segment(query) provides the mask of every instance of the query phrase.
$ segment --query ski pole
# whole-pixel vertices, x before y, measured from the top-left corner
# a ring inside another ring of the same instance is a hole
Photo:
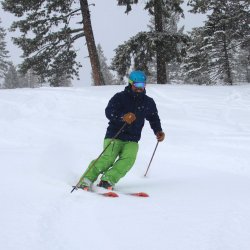
[[[155,148],[152,156],[146,171],[144,175],[145,178],[147,174],[152,161],[154,156],[159,143],[159,141],[158,141]]]
[[[108,144],[103,150],[94,162],[91,164],[86,173],[88,173],[100,158],[102,155],[107,149],[110,145],[119,135],[125,127],[127,124],[128,123],[124,123],[123,125],[117,133],[112,139],[111,137],[111,141]],[[73,191],[78,189],[78,186],[84,177],[82,176],[78,182],[77,185],[73,186],[73,188],[71,192],[72,193]]]

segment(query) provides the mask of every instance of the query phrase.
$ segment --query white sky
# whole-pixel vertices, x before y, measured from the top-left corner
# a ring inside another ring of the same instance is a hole
[[[124,12],[126,7],[117,6],[115,0],[104,1],[102,0],[95,0],[95,6],[90,6],[92,23],[96,43],[100,43],[109,62],[114,55],[114,49],[120,44],[121,44],[140,31],[147,30],[147,28],[149,17],[147,11],[143,10],[144,6],[144,2],[133,6],[133,10],[127,16]],[[87,49],[85,45],[85,39],[83,38],[76,43],[75,48],[79,50],[79,59],[83,66],[80,70],[80,81],[74,80],[74,85],[80,86],[89,85],[91,84],[91,69],[89,61]],[[187,12],[188,8],[185,3],[183,7],[185,14],[185,19],[181,20],[180,24],[185,26],[185,30],[190,30],[196,26],[201,26],[203,21],[205,20],[205,16],[197,14],[195,15]],[[11,59],[15,64],[21,63],[22,59],[21,57],[22,51],[11,43],[11,37],[16,34],[8,32],[7,37],[8,46],[7,47],[10,53]],[[0,9],[0,14],[3,26],[7,29],[11,24],[15,17],[11,14],[7,13]],[[90,5],[91,1],[89,1]]]

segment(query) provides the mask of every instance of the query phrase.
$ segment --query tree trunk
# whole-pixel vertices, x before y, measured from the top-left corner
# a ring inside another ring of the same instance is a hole
[[[92,69],[94,84],[96,86],[100,85],[104,85],[104,80],[102,74],[98,55],[95,43],[92,27],[90,15],[88,0],[80,0],[80,3],[83,21],[83,27],[85,36],[90,59],[90,61]]]
[[[159,84],[163,84],[167,83],[166,67],[166,63],[165,58],[161,51],[162,46],[161,42],[157,41],[156,44],[156,54],[157,74],[157,83]],[[163,31],[163,17],[162,0],[154,0],[154,5],[155,25],[155,29],[156,33],[164,32]]]
[[[246,79],[249,84],[250,82],[250,52],[248,52],[247,62],[246,69]]]
[[[225,61],[224,67],[225,73],[224,82],[229,85],[232,85],[232,76],[230,64],[229,60],[227,44],[226,36],[224,33],[223,40],[223,46]],[[226,30],[224,27],[224,31]]]

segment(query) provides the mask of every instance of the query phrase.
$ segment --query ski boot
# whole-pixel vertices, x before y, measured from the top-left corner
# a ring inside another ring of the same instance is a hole
[[[78,184],[77,188],[82,189],[85,191],[91,191],[91,187],[92,183],[91,181],[85,178]]]
[[[101,180],[99,184],[98,185],[98,186],[109,190],[113,190],[113,186],[107,181],[105,181]]]

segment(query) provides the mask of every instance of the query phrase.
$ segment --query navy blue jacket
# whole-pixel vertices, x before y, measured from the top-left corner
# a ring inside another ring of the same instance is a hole
[[[132,90],[130,85],[126,87],[125,86],[125,90],[114,95],[110,100],[105,110],[106,116],[109,120],[109,125],[106,133],[105,138],[113,138],[116,134],[121,128],[125,122],[121,119],[126,113],[131,112],[135,114],[136,120],[130,125],[126,125],[126,126],[117,138],[124,141],[133,141],[138,142],[141,137],[141,132],[144,125],[145,119],[149,121],[150,125],[153,130],[155,134],[160,131],[162,131],[161,125],[157,110],[156,105],[153,99],[147,96],[145,91],[142,93],[137,93]]]

